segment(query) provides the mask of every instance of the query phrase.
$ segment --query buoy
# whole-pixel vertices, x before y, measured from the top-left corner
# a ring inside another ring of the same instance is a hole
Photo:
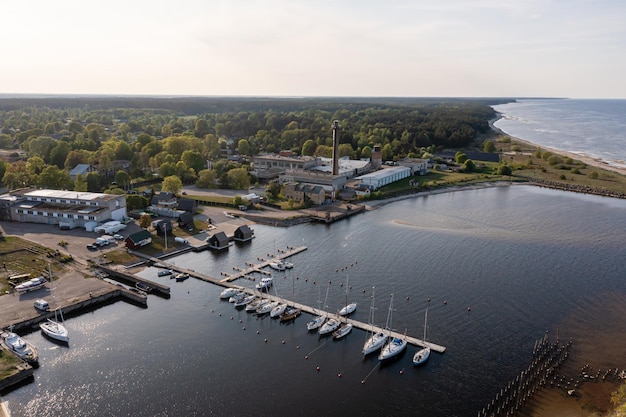
[[[301,347],[298,345],[297,344],[296,349],[299,349]]]
[[[308,282],[308,278],[307,279],[306,277],[305,282]]]
[[[243,330],[245,331],[246,329],[245,325],[242,329]]]
[[[211,312],[213,313],[214,311],[212,308]]]
[[[431,301],[430,297],[426,300],[429,302]]]
[[[304,358],[307,360],[309,359],[309,356],[307,355],[306,354]]]
[[[318,365],[316,368],[317,371],[320,371],[320,367]]]
[[[408,296],[407,295],[406,300],[409,300],[411,298]]]
[[[471,307],[468,307],[467,310],[470,311],[471,311]]]
[[[232,320],[235,318],[232,316],[230,316],[230,319]]]
[[[220,312],[219,314],[220,318],[222,315]]]
[[[362,293],[365,293],[365,289],[364,290],[363,288]]]
[[[281,340],[283,341],[280,343],[285,344],[285,340]]]
[[[399,373],[402,374],[404,373],[404,368],[400,370]]]
[[[264,340],[264,341],[266,344],[268,340],[267,339],[266,337]]]
[[[365,380],[363,380],[362,379],[361,384],[364,384],[365,382]]]
[[[239,323],[242,323],[242,320],[240,318]]]
[[[260,331],[258,330],[257,329],[256,334],[260,334]]]
[[[337,376],[340,378],[342,377],[342,373],[340,371],[340,374],[339,372]]]
[[[448,304],[447,303],[447,300],[444,300],[444,305]]]

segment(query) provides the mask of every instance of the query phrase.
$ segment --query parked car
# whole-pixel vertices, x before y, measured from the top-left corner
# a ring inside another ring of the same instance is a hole
[[[86,248],[90,250],[97,250],[99,246],[94,243],[93,243],[91,244],[86,245]]]
[[[116,234],[113,236],[115,240],[124,240],[125,238],[124,236],[119,234]]]

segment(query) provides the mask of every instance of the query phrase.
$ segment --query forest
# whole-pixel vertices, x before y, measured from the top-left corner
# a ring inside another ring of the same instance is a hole
[[[222,97],[61,97],[0,97],[0,178],[8,189],[29,186],[96,191],[108,189],[112,182],[126,189],[132,182],[150,178],[176,176],[184,183],[195,183],[199,186],[236,188],[243,185],[237,179],[249,166],[250,156],[287,150],[297,155],[330,156],[332,142],[331,121],[340,121],[340,154],[354,159],[370,157],[373,145],[381,145],[385,161],[408,157],[420,157],[427,151],[463,148],[472,144],[478,136],[489,131],[489,120],[497,117],[490,105],[511,101],[505,98],[493,99],[378,98],[262,98]],[[115,169],[115,161],[130,161],[130,170],[121,170],[109,179],[93,172],[72,181],[68,172],[80,163]]]

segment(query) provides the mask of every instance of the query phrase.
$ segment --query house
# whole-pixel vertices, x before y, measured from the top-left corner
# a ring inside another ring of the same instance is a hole
[[[192,199],[185,198],[181,198],[178,200],[178,204],[177,209],[183,211],[189,212],[191,213],[195,213],[197,209],[197,201]]]
[[[254,237],[254,233],[252,229],[247,225],[242,225],[237,228],[234,233],[234,239],[235,241],[244,242],[250,241]]]
[[[163,192],[154,195],[151,200],[150,205],[153,207],[157,208],[174,209],[177,204],[177,198],[173,193],[169,192]]]
[[[194,228],[194,218],[192,213],[188,212],[183,212],[178,218],[178,226],[185,229]]]
[[[227,249],[229,245],[229,240],[227,236],[224,232],[219,232],[207,239],[207,240],[209,244],[209,248],[220,250]]]
[[[86,179],[87,175],[92,172],[97,172],[97,169],[93,166],[89,164],[78,164],[69,172],[71,177],[72,181],[76,181],[76,177],[79,175],[83,175],[83,179]]]
[[[301,203],[310,200],[314,204],[318,205],[324,203],[326,198],[326,193],[324,187],[317,185],[304,185],[299,183],[291,182],[284,185],[283,193],[287,199],[293,199],[297,203]]]
[[[355,193],[358,198],[365,198],[370,196],[371,194],[371,190],[367,187],[358,187],[356,188],[355,189]]]
[[[160,219],[152,222],[152,226],[156,231],[158,236],[159,235],[163,235],[166,233],[171,234],[173,230],[172,222],[168,219]]]
[[[152,237],[151,233],[146,230],[141,231],[130,235],[125,239],[125,244],[127,248],[132,249],[136,249],[148,245],[152,243]]]

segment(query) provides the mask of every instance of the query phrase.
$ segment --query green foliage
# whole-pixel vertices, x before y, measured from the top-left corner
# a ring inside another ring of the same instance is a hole
[[[547,159],[548,164],[552,166],[554,166],[558,164],[562,164],[563,162],[563,160],[557,155],[550,155]]]
[[[548,161],[548,160],[552,155],[553,157],[553,153],[548,151],[544,151],[543,153],[542,151],[541,157],[543,160]]]
[[[562,174],[558,177],[562,180],[566,180],[568,178],[564,175],[566,174]]]
[[[501,164],[498,166],[497,173],[499,175],[506,176],[510,176],[512,173],[512,169],[509,165],[505,164]]]
[[[73,184],[69,172],[59,168],[55,165],[50,165],[45,168],[37,178],[37,184],[44,188],[57,189],[69,189]]]
[[[593,179],[598,179],[599,175],[596,171],[592,171],[587,174],[588,178]]]
[[[217,179],[216,172],[213,170],[206,169],[199,172],[198,178],[195,183],[196,187],[201,188],[215,188],[216,184],[216,177]]]
[[[455,162],[459,164],[463,164],[468,160],[468,156],[464,153],[461,151],[457,151],[455,155]]]
[[[503,136],[499,141],[503,143],[509,143],[511,142],[511,138],[508,136]]]
[[[309,139],[304,142],[302,146],[301,155],[306,156],[313,156],[316,150],[317,145],[314,140]]]
[[[97,173],[95,172],[92,172],[88,173],[86,178],[87,184],[87,190],[90,192],[100,192],[102,188],[102,180],[101,176]]]
[[[248,172],[245,168],[235,168],[237,169],[232,169],[228,171],[227,175],[229,187],[235,189],[241,190],[248,189],[250,185],[250,178]]]
[[[511,151],[515,152],[519,152],[521,151],[521,147],[518,145],[512,145],[511,147]]]
[[[462,171],[467,173],[472,172],[476,169],[475,163],[470,159],[466,159],[463,164],[462,168]]]
[[[151,225],[152,219],[150,215],[146,213],[145,213],[141,215],[138,221],[139,227],[143,228],[144,229],[148,229]]]
[[[160,189],[164,192],[170,192],[174,194],[178,194],[182,189],[182,181],[178,176],[172,175],[164,178]]]
[[[494,143],[490,140],[486,140],[483,144],[483,151],[491,153],[496,151],[496,148]]]
[[[580,170],[578,169],[580,168],[572,168],[571,171],[573,174],[581,174]]]

